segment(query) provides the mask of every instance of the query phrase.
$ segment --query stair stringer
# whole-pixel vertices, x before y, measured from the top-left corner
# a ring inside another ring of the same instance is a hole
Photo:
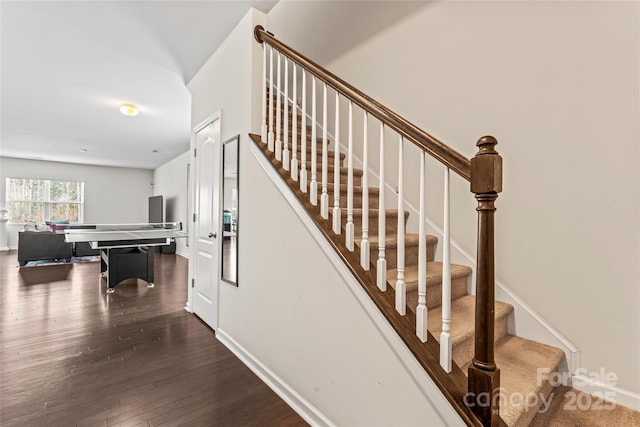
[[[431,378],[425,371],[379,310],[318,228],[299,201],[269,161],[255,144],[251,144],[250,152],[263,169],[271,181],[285,198],[292,209],[304,225],[310,235],[347,286],[369,318],[383,337],[406,371],[440,417],[443,425],[456,426],[462,426],[466,425],[462,419],[454,409]],[[282,397],[287,396],[275,387],[274,390]],[[283,384],[283,391],[291,388]]]

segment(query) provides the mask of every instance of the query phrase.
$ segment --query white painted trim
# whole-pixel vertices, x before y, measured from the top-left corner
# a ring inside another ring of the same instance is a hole
[[[227,334],[223,329],[219,328],[215,334],[216,338],[232,352],[297,413],[307,422],[313,426],[336,426],[314,406],[290,386],[281,378]]]
[[[183,257],[187,259],[188,261],[189,257],[189,253],[187,252],[180,251],[176,251],[175,254]]]
[[[319,230],[295,195],[284,182],[281,177],[256,146],[252,143],[250,151],[272,181],[286,199],[301,221],[314,239],[336,271],[340,274],[344,281],[397,357],[423,394],[431,403],[434,410],[440,415],[443,425],[454,426],[464,426],[465,424],[438,388],[379,310],[323,235]]]
[[[640,411],[640,394],[619,388],[613,385],[595,381],[590,378],[580,375],[575,375],[573,378],[573,387],[583,392],[600,397],[603,397],[604,399],[637,411]]]

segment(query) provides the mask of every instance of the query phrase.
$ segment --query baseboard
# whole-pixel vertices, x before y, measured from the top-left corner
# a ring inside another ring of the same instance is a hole
[[[189,259],[189,254],[181,251],[176,251],[175,254],[183,257],[184,258]]]
[[[619,388],[612,384],[608,384],[596,381],[591,378],[581,375],[574,375],[572,379],[573,381],[573,387],[581,391],[604,399],[637,411],[640,411],[640,394],[634,393],[630,391]]]
[[[215,333],[217,339],[229,349],[233,353],[296,412],[308,423],[313,426],[334,426],[334,424],[315,407],[300,395],[277,375],[255,357],[227,334],[224,330],[218,328]]]
[[[8,247],[0,247],[0,252],[5,252],[10,250],[11,249],[7,246]]]

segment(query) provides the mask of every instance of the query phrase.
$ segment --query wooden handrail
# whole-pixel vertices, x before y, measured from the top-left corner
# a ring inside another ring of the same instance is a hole
[[[471,182],[471,173],[470,160],[458,152],[403,118],[397,114],[306,57],[280,41],[258,24],[254,30],[254,36],[259,43],[266,43],[275,48],[296,63],[319,78],[342,95],[353,102],[426,152],[466,180]]]

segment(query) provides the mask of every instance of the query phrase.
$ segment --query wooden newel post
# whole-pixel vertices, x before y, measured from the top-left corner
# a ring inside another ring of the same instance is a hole
[[[495,363],[494,356],[495,290],[494,253],[494,225],[495,201],[502,190],[502,159],[495,149],[497,141],[493,136],[483,136],[477,143],[479,150],[471,160],[471,189],[478,202],[477,210],[478,216],[475,327],[475,353],[473,361],[468,371],[468,393],[465,397],[465,402],[480,419],[484,426],[499,425],[499,402],[500,372]]]

